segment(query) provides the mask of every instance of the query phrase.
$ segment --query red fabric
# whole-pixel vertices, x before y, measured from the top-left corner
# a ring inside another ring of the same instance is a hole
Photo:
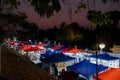
[[[84,52],[84,50],[80,50],[76,48],[73,49],[68,52],[71,53],[75,53],[76,54],[77,53]]]
[[[25,52],[37,51],[41,50],[43,49],[39,49],[36,45],[36,47],[32,47],[24,51],[27,51]]]
[[[42,47],[46,46],[43,44],[38,44],[37,46]]]
[[[24,45],[20,47],[20,50],[27,50],[31,48],[33,46],[29,45]]]
[[[18,46],[19,44],[18,43],[14,43],[13,46]]]
[[[7,43],[11,45],[15,44],[11,41],[7,42]]]
[[[120,68],[112,68],[104,72],[99,74],[98,79],[99,80],[120,80]],[[95,77],[96,79],[96,76]]]
[[[60,49],[60,46],[55,46],[51,49],[55,50]]]
[[[69,48],[64,48],[66,49],[62,50],[63,53],[68,52],[72,49]]]

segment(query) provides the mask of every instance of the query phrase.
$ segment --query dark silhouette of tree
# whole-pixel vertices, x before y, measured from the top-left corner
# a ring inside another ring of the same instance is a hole
[[[17,12],[15,14],[14,10],[16,9],[21,5],[19,0],[0,0],[0,23],[0,28],[7,27],[11,28],[12,27],[18,26],[22,27],[23,31],[17,33],[21,33],[25,35],[26,36],[22,38],[25,39],[31,39],[33,40],[39,37],[39,32],[40,33],[44,35],[40,36],[44,38],[45,36],[49,38],[51,40],[57,40],[62,42],[66,44],[71,44],[75,45],[78,41],[82,43],[82,42],[86,43],[87,46],[90,43],[94,43],[89,41],[91,41],[95,38],[94,37],[88,41],[90,37],[91,36],[95,33],[88,30],[86,30],[80,26],[76,23],[71,23],[70,25],[62,24],[61,25],[59,30],[57,27],[56,27],[49,29],[45,31],[39,30],[38,32],[38,28],[36,24],[30,23],[26,21],[26,17],[25,14]],[[49,17],[60,11],[61,7],[59,0],[27,0],[34,8],[35,12],[37,12],[40,16],[41,17]],[[116,15],[116,19],[114,16],[113,18],[114,13],[110,14],[109,13],[107,14],[99,12],[101,11],[96,12],[94,8],[94,11],[89,11],[87,17],[88,15],[88,19],[90,20],[93,25],[98,26],[105,26],[109,24],[110,24],[109,27],[112,24],[117,24],[116,22],[118,19]],[[87,3],[82,0],[80,0],[80,5],[79,3],[77,11],[81,11],[83,9],[88,8],[88,10],[91,10],[91,8],[89,4],[89,0],[87,0]],[[70,0],[63,0],[63,3],[64,1],[67,5]],[[119,0],[109,0],[115,3],[116,1],[118,4]],[[91,0],[93,1],[93,5],[95,6],[96,0]],[[108,0],[101,0],[105,3],[107,3]],[[116,12],[117,16],[119,13]],[[69,5],[74,5],[73,3]],[[87,34],[86,31],[88,31],[89,32]],[[96,32],[98,32],[97,29]],[[38,35],[37,36],[37,37],[34,36]],[[24,1],[25,3],[25,0]],[[41,31],[43,32],[40,32]],[[89,34],[90,33],[92,34]],[[87,38],[84,38],[85,37]]]
[[[118,25],[118,21],[120,20],[120,11],[111,11],[106,13],[106,14],[110,15],[111,19],[113,20],[113,24],[111,25],[116,26]]]
[[[55,12],[59,12],[61,9],[60,1],[61,1],[67,4],[72,5],[76,5],[73,3],[70,4],[70,0],[62,0],[64,1],[60,0],[27,0],[31,5],[32,6],[34,7],[34,11],[35,11],[41,16],[39,17],[44,17],[44,16],[48,17],[52,16]],[[5,6],[6,9],[11,11],[12,10],[16,9],[21,5],[19,0],[1,0],[0,2],[2,3],[0,5]],[[78,0],[80,1],[78,7],[78,9],[76,10],[81,11],[81,9],[85,9],[86,8],[90,9],[89,3],[90,5],[89,0],[87,0],[87,2],[83,0]],[[118,3],[120,1],[118,0],[110,0],[110,1],[116,3],[114,2]],[[108,1],[109,0],[101,0],[102,2],[107,3]],[[96,0],[92,0],[95,5]],[[23,2],[27,2],[24,0],[23,0]]]
[[[47,37],[45,34],[46,34],[46,31],[42,29],[39,29],[38,32],[37,36],[36,34],[37,38],[36,40],[41,41],[40,39],[43,39]]]
[[[102,14],[103,15],[104,15],[102,18],[101,13],[102,12],[99,12],[89,11],[87,16],[88,20],[90,20],[96,27],[96,36],[98,36],[97,40],[100,44],[101,42],[106,44],[106,50],[110,50],[108,49],[114,45],[112,44],[117,44],[115,43],[119,44],[119,41],[116,37],[117,34],[119,38],[119,35],[118,35],[120,31],[119,32],[119,28],[117,29],[116,30],[118,23],[118,22],[120,19],[120,12],[118,11],[113,11]]]
[[[108,51],[109,51],[109,48],[113,47],[114,43],[115,44],[119,45],[120,43],[120,39],[117,37],[120,37],[119,33],[120,35],[120,29],[118,27],[114,26],[110,25],[112,26],[97,26],[95,31],[96,31],[98,38],[99,36],[98,40],[100,44],[101,42],[106,44],[106,46],[105,50]]]
[[[100,12],[102,11],[97,11],[93,10],[95,11],[90,10],[89,12],[88,10],[87,19],[90,20],[92,25],[96,27],[96,26],[100,26],[105,25],[113,24],[113,21],[110,14],[102,13]]]
[[[56,41],[56,36],[58,32],[59,29],[55,26],[54,27],[46,30],[45,34],[48,39],[52,41]]]
[[[63,30],[65,28],[66,24],[67,23],[63,22],[60,24],[60,30]]]
[[[76,42],[83,39],[83,35],[81,34],[80,29],[82,28],[77,23],[72,23],[70,25],[67,25],[65,26],[63,25],[64,27],[61,26],[59,33],[57,34],[57,40],[66,45],[70,45],[71,44],[72,45],[72,44],[75,45],[75,44],[77,45]],[[63,23],[62,23],[63,24]]]
[[[55,13],[53,12],[59,12],[61,8],[59,1],[60,0],[28,0],[34,8],[34,10],[41,16],[39,17],[44,17],[45,16],[49,17]]]
[[[27,18],[24,13],[18,12],[20,13],[15,14],[11,13],[1,13],[0,16],[0,20],[1,24],[0,22],[0,27],[4,29],[5,28],[9,29],[10,30],[17,27],[18,26],[20,26],[25,22],[27,21],[25,19]]]
[[[35,35],[38,35],[39,28],[38,27],[35,23],[31,23],[25,22],[25,23],[21,25],[23,29],[23,31],[27,34],[23,35],[28,39],[26,40],[32,39],[30,40],[34,40],[38,37]]]

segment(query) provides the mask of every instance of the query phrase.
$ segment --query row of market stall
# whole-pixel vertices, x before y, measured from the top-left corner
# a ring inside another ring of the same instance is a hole
[[[95,79],[96,77],[95,75],[97,74],[96,67],[96,60],[99,60],[98,61],[98,65],[97,63],[99,78],[101,80],[113,80],[112,78],[110,79],[104,77],[108,77],[107,75],[113,72],[114,72],[115,69],[116,72],[120,72],[120,58],[118,57],[114,57],[109,55],[107,52],[103,53],[97,55],[97,59],[96,59],[96,55],[91,53],[87,53],[86,51],[82,49],[78,49],[77,47],[73,48],[68,48],[70,47],[56,45],[51,47],[52,46],[44,46],[46,45],[41,43],[34,45],[36,44],[31,44],[20,42],[7,41],[6,43],[5,41],[5,45],[8,46],[8,47],[18,51],[21,54],[26,56],[30,58],[30,60],[36,64],[40,63],[42,64],[42,68],[44,69],[48,68],[47,69],[51,75],[53,73],[52,68],[51,70],[53,64],[55,64],[57,68],[58,72],[58,76],[60,71],[61,72],[63,69],[68,71],[72,71],[78,74],[86,79],[91,80],[93,80],[93,75]],[[115,73],[113,73],[117,76],[115,80],[120,80],[120,77]],[[109,71],[110,73],[108,73]],[[105,73],[107,74],[104,74]]]

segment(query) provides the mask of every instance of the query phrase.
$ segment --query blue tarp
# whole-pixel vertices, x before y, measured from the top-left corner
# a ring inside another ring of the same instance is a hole
[[[110,55],[106,53],[103,53],[98,55],[98,59],[107,60],[115,60],[120,58],[110,56]],[[91,55],[93,56],[89,56],[95,58],[96,58],[96,55]]]
[[[56,52],[49,50],[48,51],[48,55],[50,56]]]
[[[61,53],[55,53],[50,56],[49,55],[44,58],[41,59],[41,61],[42,61],[49,64],[61,62],[65,62],[77,59],[73,57],[70,57]]]
[[[46,53],[42,54],[41,53],[40,58],[46,58],[46,54],[44,54]]]
[[[42,54],[39,56],[45,58],[47,56],[50,56],[56,52],[49,50],[48,49],[47,53]],[[47,54],[48,55],[46,55],[46,54]]]
[[[96,64],[95,64],[88,62],[90,61],[84,60],[79,63],[75,64],[71,66],[69,66],[68,65],[67,70],[76,72],[76,73],[81,75],[88,79],[89,78],[96,74]],[[98,65],[98,72],[100,72],[108,68],[109,67],[101,66],[103,65]]]

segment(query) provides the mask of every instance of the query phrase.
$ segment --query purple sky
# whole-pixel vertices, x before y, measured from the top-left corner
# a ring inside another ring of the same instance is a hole
[[[63,3],[62,4],[62,8],[60,12],[54,14],[54,16],[52,16],[49,18],[43,17],[45,18],[40,18],[38,14],[35,12],[34,13],[34,9],[30,6],[30,4],[26,2],[24,3],[25,2],[21,2],[21,6],[20,6],[19,10],[26,13],[28,17],[28,21],[30,22],[34,22],[35,23],[42,29],[46,29],[51,28],[54,26],[58,26],[62,23],[60,22],[65,22],[67,24],[71,23],[70,19],[69,18],[69,9],[68,5],[67,5]],[[86,14],[87,10],[83,10],[82,12],[76,13],[74,12],[76,7],[76,5],[71,5],[71,8],[73,12],[72,13],[72,21],[74,22],[78,22],[79,25],[86,27],[90,27],[90,23],[86,18]],[[96,10],[104,12],[116,10],[120,11],[120,2],[119,4],[117,3],[108,2],[107,4],[103,4],[100,0],[97,0],[96,6]],[[77,1],[79,0],[72,0],[75,1],[71,3],[77,4],[78,3]]]

